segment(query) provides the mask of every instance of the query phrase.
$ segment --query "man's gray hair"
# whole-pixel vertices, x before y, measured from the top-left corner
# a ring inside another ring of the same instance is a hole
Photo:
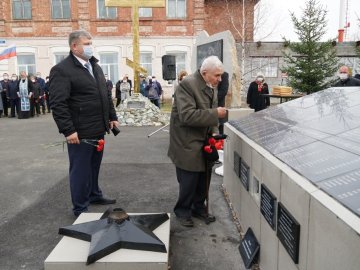
[[[87,39],[92,39],[92,37],[89,32],[88,32],[84,30],[76,30],[69,34],[69,45],[70,47],[72,43],[77,41],[82,37],[89,38]]]
[[[201,73],[205,70],[210,71],[208,70],[220,69],[224,70],[223,64],[219,59],[217,56],[210,56],[206,58],[205,58],[200,68],[200,73]]]

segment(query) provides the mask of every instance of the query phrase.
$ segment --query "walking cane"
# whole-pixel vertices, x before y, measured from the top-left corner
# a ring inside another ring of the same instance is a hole
[[[205,160],[205,173],[206,189],[206,193],[205,202],[206,202],[205,206],[206,216],[210,215],[209,214],[209,189],[211,173],[209,173],[209,161]],[[208,218],[205,221],[205,222],[207,225],[211,223],[210,222]]]

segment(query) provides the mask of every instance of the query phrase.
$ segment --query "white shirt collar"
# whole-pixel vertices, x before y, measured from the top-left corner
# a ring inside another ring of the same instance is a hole
[[[89,63],[89,61],[86,61],[79,57],[74,54],[74,55],[77,59],[83,66],[87,63]]]

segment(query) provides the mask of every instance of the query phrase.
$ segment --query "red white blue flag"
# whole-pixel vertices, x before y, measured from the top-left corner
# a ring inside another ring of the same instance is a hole
[[[6,48],[2,51],[0,53],[0,61],[6,59],[16,56],[16,47],[17,46],[14,45],[10,46]]]

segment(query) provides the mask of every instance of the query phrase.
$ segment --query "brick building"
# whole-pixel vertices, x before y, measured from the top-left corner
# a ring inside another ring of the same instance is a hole
[[[67,41],[67,36],[71,31],[82,28],[92,33],[95,53],[104,71],[115,83],[124,73],[132,74],[132,70],[125,63],[127,57],[132,59],[132,33],[131,8],[105,7],[105,0],[2,0],[0,4],[0,46],[5,47],[15,43],[17,50],[17,57],[0,61],[0,75],[4,72],[17,73],[21,70],[26,70],[29,74],[39,71],[46,76],[52,66],[68,55],[69,49]],[[162,76],[161,57],[166,54],[172,54],[176,56],[177,70],[185,69],[191,71],[191,60],[196,36],[199,31],[206,30],[210,35],[221,31],[228,30],[232,31],[236,39],[240,40],[230,23],[230,17],[235,18],[235,26],[240,30],[241,16],[241,1],[237,0],[165,0],[166,8],[140,8],[140,63],[148,70],[149,74],[155,74],[160,80]],[[254,6],[259,0],[250,0],[245,3],[247,22],[253,22]],[[246,41],[253,41],[253,31],[246,31]]]

